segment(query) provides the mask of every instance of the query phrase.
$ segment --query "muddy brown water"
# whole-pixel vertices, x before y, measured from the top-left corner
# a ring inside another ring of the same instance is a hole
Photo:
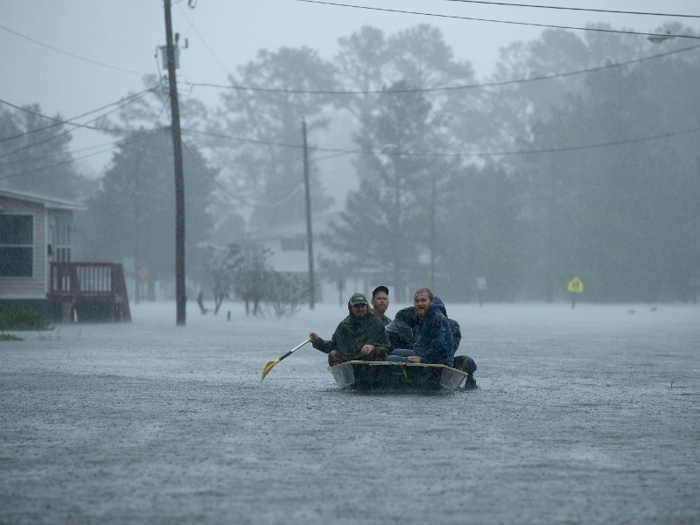
[[[91,523],[382,524],[647,523],[700,524],[700,308],[687,305],[577,305],[573,312],[568,305],[448,305],[448,313],[461,323],[464,334],[461,350],[476,359],[478,390],[464,393],[402,394],[365,394],[337,389],[322,354],[307,346],[276,366],[261,385],[262,367],[303,340],[311,329],[328,338],[344,311],[322,305],[286,320],[245,318],[239,305],[232,305],[232,322],[226,322],[226,306],[217,318],[189,309],[187,327],[175,327],[174,304],[132,305],[135,321],[129,325],[68,325],[50,332],[18,333],[25,341],[0,343],[0,523]]]

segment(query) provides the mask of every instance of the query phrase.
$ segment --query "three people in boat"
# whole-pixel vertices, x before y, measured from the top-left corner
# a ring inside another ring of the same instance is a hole
[[[454,356],[462,337],[458,322],[448,318],[444,303],[427,288],[419,289],[414,296],[414,306],[400,310],[392,322],[385,314],[388,304],[388,288],[379,285],[373,292],[372,304],[374,308],[370,313],[367,300],[363,294],[355,293],[348,302],[349,315],[339,324],[330,341],[325,341],[314,332],[310,333],[309,337],[314,347],[327,354],[329,365],[334,366],[350,360],[412,362],[453,366],[471,375],[476,369],[476,363],[466,355]],[[389,319],[386,328],[382,317]]]
[[[354,293],[348,303],[349,315],[339,323],[331,339],[327,341],[319,337],[317,333],[311,331],[309,338],[316,349],[328,354],[328,362],[331,367],[350,360],[385,361],[390,347],[389,339],[380,318],[369,311],[368,301],[364,294]]]

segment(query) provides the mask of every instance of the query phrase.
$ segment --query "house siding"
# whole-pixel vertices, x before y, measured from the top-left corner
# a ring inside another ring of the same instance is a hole
[[[47,279],[46,270],[48,264],[45,245],[46,235],[46,216],[43,204],[27,202],[0,196],[1,214],[20,214],[33,216],[33,275],[29,277],[0,277],[0,298],[15,299],[22,299],[45,298],[46,294]]]

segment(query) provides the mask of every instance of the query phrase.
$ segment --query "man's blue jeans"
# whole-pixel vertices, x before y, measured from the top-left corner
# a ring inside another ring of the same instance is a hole
[[[395,349],[388,357],[387,355],[386,361],[391,362],[401,362],[408,363],[412,362],[407,357],[412,356],[420,355],[409,349]]]

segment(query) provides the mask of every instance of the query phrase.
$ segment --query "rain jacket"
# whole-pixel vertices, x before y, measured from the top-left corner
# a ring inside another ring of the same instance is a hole
[[[393,322],[386,326],[386,330],[389,336],[392,350],[399,348],[406,349],[412,349],[417,336],[417,328],[419,320],[415,313],[415,308],[411,306],[402,309],[397,313]],[[462,337],[459,323],[453,319],[448,318],[454,346],[454,351],[456,352]],[[438,297],[434,297],[434,304],[442,305],[444,314],[446,315],[446,309],[443,302]]]
[[[390,343],[382,322],[379,318],[370,313],[368,308],[366,315],[358,320],[351,312],[338,326],[330,341],[326,341],[320,338],[312,345],[317,349],[327,354],[335,349],[350,360],[360,359],[363,357],[360,351],[363,346],[368,344],[377,347],[390,348]]]
[[[455,319],[448,318],[448,320],[453,339],[454,349],[455,353],[457,351],[462,337],[459,323]],[[442,305],[444,315],[447,316],[446,308],[442,300],[438,297],[434,297],[434,304]]]
[[[413,349],[416,354],[421,356],[421,363],[434,364],[443,364],[449,366],[453,366],[454,354],[454,345],[452,335],[445,308],[443,304],[434,302],[433,306],[429,310],[425,317],[420,320],[417,329],[417,337]]]
[[[391,344],[391,351],[398,348],[407,349],[412,349],[416,336],[416,330],[419,320],[415,313],[415,308],[411,306],[398,311],[393,321],[386,326],[386,330]]]

